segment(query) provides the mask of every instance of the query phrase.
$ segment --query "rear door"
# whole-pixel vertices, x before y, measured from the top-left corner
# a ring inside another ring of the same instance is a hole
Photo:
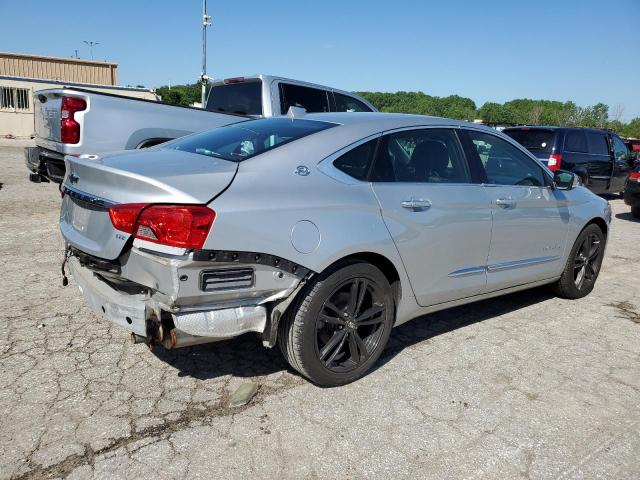
[[[466,129],[461,131],[465,138],[467,150],[477,155],[486,173],[485,190],[491,201],[493,222],[490,248],[486,263],[487,273],[487,291],[496,291],[513,286],[547,279],[559,274],[563,267],[561,260],[565,245],[569,222],[569,213],[563,192],[551,188],[551,179],[533,159],[512,144],[496,135],[482,131]]]
[[[565,137],[563,159],[563,163],[573,164],[573,169],[575,170],[581,167],[586,169],[588,176],[588,187],[596,193],[605,193],[608,189],[612,167],[608,148],[604,132],[598,134],[594,132],[581,129],[570,129],[565,131]]]
[[[629,150],[622,140],[616,135],[611,135],[611,139],[613,151],[613,171],[611,179],[610,192],[617,193],[623,191],[626,181],[626,179],[632,169],[632,163]]]
[[[474,175],[463,154],[455,130],[451,128],[425,128],[405,130],[387,134],[381,138],[371,178],[373,189],[379,201],[383,218],[401,256],[418,303],[424,307],[475,295],[485,288],[486,278],[485,267],[491,232],[491,208],[484,189]]]

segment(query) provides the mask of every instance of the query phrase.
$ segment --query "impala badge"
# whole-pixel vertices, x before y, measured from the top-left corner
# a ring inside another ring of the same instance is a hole
[[[300,166],[297,166],[294,173],[295,173],[301,176],[307,176],[311,173],[310,172],[309,168],[303,165],[298,165]]]
[[[78,175],[74,173],[70,173],[68,179],[70,183],[75,184],[79,181],[79,177]]]

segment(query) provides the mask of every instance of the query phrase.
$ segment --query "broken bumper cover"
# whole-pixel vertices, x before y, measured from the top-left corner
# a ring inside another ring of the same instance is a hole
[[[69,258],[69,269],[85,300],[93,311],[118,325],[126,328],[132,332],[143,337],[147,337],[147,322],[153,313],[160,310],[160,305],[146,294],[129,294],[118,291],[100,279],[90,270],[82,266],[76,258]],[[192,337],[188,344],[194,344],[231,338],[249,332],[263,333],[267,322],[267,309],[259,304],[219,309],[210,309],[179,311],[171,313],[178,338]],[[202,342],[194,341],[193,337],[202,337]]]

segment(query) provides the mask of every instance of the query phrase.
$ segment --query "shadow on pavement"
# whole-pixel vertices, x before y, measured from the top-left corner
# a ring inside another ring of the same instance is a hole
[[[229,375],[242,378],[267,375],[285,370],[295,373],[283,359],[277,346],[271,349],[263,348],[258,337],[251,333],[231,340],[168,351],[159,347],[153,352],[158,358],[179,370],[179,376],[189,376],[203,380]],[[547,288],[541,287],[445,310],[417,318],[393,329],[389,342],[380,359],[373,368],[379,368],[407,348],[445,333],[547,300],[554,297]]]
[[[624,220],[632,222],[640,223],[640,219],[635,218],[631,213],[630,211],[628,212],[619,213],[615,214],[616,219]]]
[[[522,309],[537,303],[554,298],[553,294],[548,287],[540,287],[523,291],[444,310],[419,317],[397,327],[393,330],[387,347],[374,368],[378,368],[388,362],[405,349],[445,333],[449,332],[498,316]]]

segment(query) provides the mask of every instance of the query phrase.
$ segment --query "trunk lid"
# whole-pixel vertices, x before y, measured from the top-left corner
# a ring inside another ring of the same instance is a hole
[[[181,151],[154,148],[139,151],[109,154],[101,156],[65,157],[67,173],[62,187],[65,193],[61,209],[60,226],[63,236],[68,243],[82,251],[101,258],[112,260],[119,257],[130,235],[114,228],[109,217],[108,209],[110,205],[121,203],[182,204],[205,204],[227,187],[234,178],[238,164],[229,161]]]

